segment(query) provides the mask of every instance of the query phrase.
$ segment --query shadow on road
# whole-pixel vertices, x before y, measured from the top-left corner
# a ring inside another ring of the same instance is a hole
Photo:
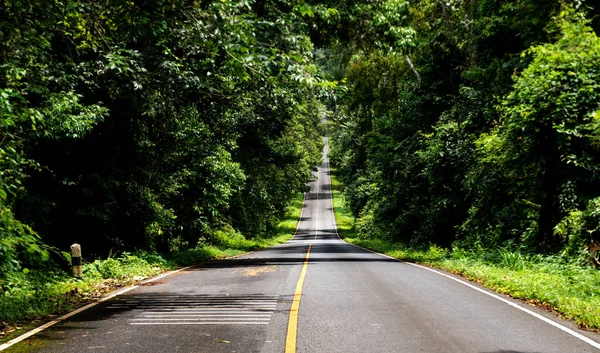
[[[241,258],[210,261],[188,270],[191,271],[199,271],[216,268],[231,268],[270,265],[294,265],[304,262],[309,244],[312,244],[309,261],[310,264],[314,264],[334,262],[397,262],[399,261],[376,255],[358,247],[352,246],[346,243],[340,242],[335,230],[318,230],[317,235],[319,241],[313,242],[315,235],[315,231],[300,231],[292,240],[285,244],[257,252]],[[327,242],[327,240],[335,240],[335,242]]]
[[[333,189],[331,184],[324,184],[322,185],[321,185],[320,189],[323,190],[324,190],[328,191],[333,190]]]
[[[216,262],[207,263],[193,269],[189,269],[188,271],[201,271],[205,269],[224,268],[249,267],[273,265],[281,266],[286,265],[296,265],[305,261],[305,253],[300,257],[284,257],[262,258],[241,259],[229,260],[223,260]],[[398,262],[384,257],[376,258],[372,257],[368,258],[339,257],[330,256],[326,257],[316,257],[312,255],[319,252],[324,253],[324,251],[314,251],[311,248],[311,256],[308,262],[312,265],[317,265],[320,263],[343,262]]]
[[[331,194],[328,192],[319,192],[317,193],[308,193],[305,195],[305,199],[308,200],[324,200],[331,199]]]

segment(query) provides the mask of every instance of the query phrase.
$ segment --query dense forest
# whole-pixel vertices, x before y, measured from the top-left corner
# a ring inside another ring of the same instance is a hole
[[[23,268],[39,268],[47,260],[60,261],[60,254],[75,242],[82,244],[86,260],[125,250],[145,249],[162,253],[177,251],[210,242],[216,232],[240,232],[248,237],[267,237],[292,198],[302,191],[320,157],[321,146],[319,126],[323,108],[317,99],[321,88],[315,81],[316,68],[311,61],[313,47],[306,26],[291,4],[217,1],[117,1],[113,2],[8,0],[0,2],[0,115],[0,278]]]
[[[596,34],[600,27],[598,12],[583,1],[530,1],[471,0],[467,1],[399,1],[369,2],[347,9],[346,17],[352,24],[345,33],[351,44],[339,42],[324,49],[319,59],[331,79],[346,83],[347,90],[332,109],[337,124],[333,160],[346,187],[346,199],[355,217],[357,231],[363,238],[379,238],[403,242],[416,247],[431,244],[470,251],[505,247],[530,252],[562,256],[587,262],[600,226],[600,41]]]
[[[160,253],[176,252],[211,242],[217,232],[239,233],[248,238],[268,237],[295,195],[302,191],[321,155],[321,117],[328,116],[333,146],[332,159],[361,236],[399,241],[416,246],[433,244],[469,250],[508,246],[584,259],[600,225],[600,76],[600,13],[585,1],[517,0],[442,0],[302,1],[280,0],[201,1],[167,0],[96,2],[91,1],[3,0],[0,7],[0,280],[23,269],[44,266],[44,261],[57,261],[72,242],[82,243],[89,260],[116,251],[143,249]]]

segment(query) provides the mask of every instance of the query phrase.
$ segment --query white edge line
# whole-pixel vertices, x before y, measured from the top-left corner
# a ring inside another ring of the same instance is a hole
[[[340,240],[346,243],[378,255],[414,266],[434,273],[457,282],[505,303],[514,308],[524,312],[560,330],[600,350],[600,343],[550,319],[517,304],[498,295],[485,290],[465,281],[425,266],[401,260],[385,254],[379,253],[369,249],[347,242],[340,237],[337,229],[337,225],[335,217],[335,209],[333,203],[332,189],[330,186],[330,195],[334,226],[337,235]],[[331,185],[331,175],[329,175],[330,183]]]
[[[597,342],[567,327],[560,324],[535,312],[519,305],[507,299],[471,284],[449,275],[421,265],[407,262],[410,265],[421,268],[452,280],[460,283],[484,294],[501,301],[538,319],[547,323],[572,336],[577,338],[586,343],[600,350],[600,343]]]
[[[130,291],[139,287],[139,285],[134,285],[120,290],[101,298],[95,302],[86,305],[80,308],[70,312],[58,318],[44,324],[17,337],[0,345],[0,352],[42,331],[47,329],[52,326],[77,314],[89,309],[99,304]],[[191,268],[192,266],[188,266],[177,270],[172,271],[141,282],[141,284],[152,282],[172,274]]]

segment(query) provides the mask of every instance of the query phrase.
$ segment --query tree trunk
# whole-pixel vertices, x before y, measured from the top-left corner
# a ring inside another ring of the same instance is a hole
[[[540,184],[541,197],[540,210],[538,221],[538,229],[536,241],[536,245],[541,250],[551,250],[555,248],[557,244],[553,232],[554,227],[559,220],[559,213],[557,200],[558,198],[558,188],[560,184],[558,168],[559,166],[559,156],[558,152],[556,131],[551,126],[544,126],[541,130],[543,136],[537,149],[536,154],[542,158],[546,158]]]
[[[474,24],[475,22],[475,16],[477,4],[477,0],[471,0],[470,5],[470,19],[472,22],[470,26],[471,38],[473,38],[477,35]],[[478,56],[479,58],[477,42],[473,40],[472,41],[470,56],[470,67],[472,68],[478,66]]]

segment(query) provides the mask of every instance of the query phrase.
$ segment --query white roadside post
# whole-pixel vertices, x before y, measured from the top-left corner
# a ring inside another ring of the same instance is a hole
[[[81,247],[80,245],[75,243],[76,244],[71,245],[72,265],[72,272],[73,276],[77,278],[81,278],[82,276],[82,268],[81,251]]]

